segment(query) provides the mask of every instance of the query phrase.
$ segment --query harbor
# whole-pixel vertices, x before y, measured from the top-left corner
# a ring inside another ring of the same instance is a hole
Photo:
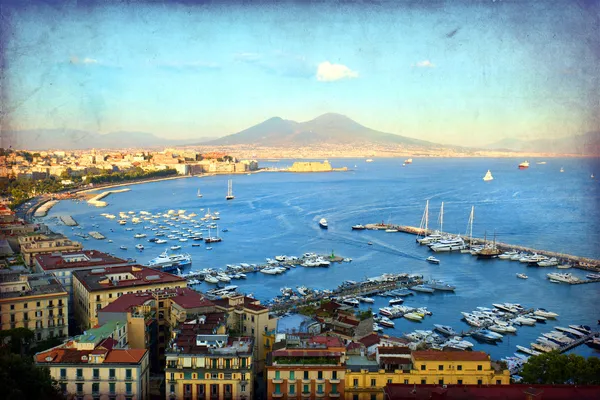
[[[105,207],[109,204],[108,203],[101,200],[108,196],[112,194],[127,192],[131,190],[130,188],[123,188],[125,189],[108,190],[96,195],[88,200],[86,202],[97,207]]]

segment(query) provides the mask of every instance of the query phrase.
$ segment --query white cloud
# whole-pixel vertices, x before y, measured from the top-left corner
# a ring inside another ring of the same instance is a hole
[[[422,60],[424,61],[417,62],[417,63],[413,65],[413,67],[426,68],[434,68],[435,66],[431,61],[427,60]]]
[[[82,63],[87,64],[95,64],[99,62],[95,59],[89,58],[84,58],[82,62]]]
[[[317,80],[322,81],[334,81],[342,79],[347,79],[356,78],[359,76],[358,72],[352,70],[346,66],[341,64],[333,64],[327,61],[326,61],[319,64],[317,70]]]
[[[71,56],[73,57],[70,57],[70,63],[73,64],[97,64],[98,62],[96,59],[88,58],[79,59],[79,58],[75,56]]]

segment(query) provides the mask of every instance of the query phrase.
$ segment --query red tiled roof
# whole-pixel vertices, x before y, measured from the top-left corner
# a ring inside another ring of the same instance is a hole
[[[397,364],[410,365],[411,363],[410,359],[406,358],[398,357],[380,357],[380,363],[391,364]]]
[[[104,363],[139,363],[145,355],[147,351],[146,349],[115,349],[110,351],[106,357]]]
[[[83,364],[88,363],[89,358],[82,359],[83,356],[88,356],[91,354],[106,354],[104,363],[121,363],[126,364],[139,363],[148,350],[144,349],[107,349],[99,345],[93,350],[78,350],[74,348],[55,347],[47,351],[36,354],[35,357],[36,362],[41,363]],[[112,347],[112,344],[106,343]]]
[[[201,294],[191,289],[186,287],[187,288],[180,288],[166,291],[171,292],[178,294],[174,297],[170,297],[170,300],[174,302],[184,309],[188,309],[204,307],[209,307],[214,306],[213,302],[207,299]]]
[[[380,355],[385,354],[411,354],[411,352],[410,348],[406,347],[396,346],[398,347],[384,346],[379,346],[377,350]]]
[[[272,357],[341,357],[343,353],[339,352],[335,352],[319,349],[312,349],[306,348],[304,349],[282,349],[272,352]]]
[[[175,282],[181,282],[185,288],[186,284],[185,279],[172,274],[161,271],[140,265],[129,265],[123,266],[104,268],[102,272],[95,272],[95,270],[79,270],[73,272],[73,276],[83,284],[88,291],[92,292],[109,288],[123,288],[147,286]],[[115,281],[112,283],[102,283],[108,281],[107,275],[113,274],[132,274],[135,279],[126,279]],[[155,279],[150,277],[156,277]]]
[[[349,351],[356,349],[360,349],[363,345],[361,344],[363,343],[351,342],[346,346],[346,350]]]
[[[89,350],[82,350],[70,349],[58,348],[54,348],[47,351],[36,354],[35,358],[37,363],[87,363],[87,360],[83,361],[81,358],[88,355],[93,351]],[[46,360],[47,357],[50,361]]]
[[[413,351],[412,356],[415,361],[489,361],[490,359],[487,353],[480,351],[468,351],[446,352],[431,350],[425,351]]]
[[[380,337],[376,333],[372,333],[360,339],[359,342],[360,342],[367,347],[367,348],[379,343],[380,341]]]
[[[152,293],[148,292],[138,293],[124,294],[116,299],[111,303],[106,306],[99,311],[101,312],[127,312],[133,307],[142,305],[148,301],[153,299]]]
[[[82,251],[61,252],[57,253],[39,254],[35,256],[37,262],[45,271],[57,269],[97,267],[114,265],[127,264],[127,261],[110,255],[96,250],[80,250]],[[64,260],[64,256],[80,255],[82,254],[89,258],[89,261],[81,261],[67,262]]]
[[[442,398],[448,400],[469,400],[473,399],[486,400],[522,400],[527,398],[526,392],[542,392],[540,397],[544,400],[562,400],[566,399],[589,400],[597,400],[600,396],[600,386],[549,385],[527,385],[519,384],[486,386],[466,385],[448,385],[444,388],[434,385],[418,385],[388,384],[384,389],[385,397],[390,399],[399,400],[409,399],[414,400],[426,400],[434,398]]]
[[[343,343],[339,337],[335,336],[314,336],[308,339],[308,343],[314,343],[323,344],[327,345],[328,348],[333,347],[344,347]]]

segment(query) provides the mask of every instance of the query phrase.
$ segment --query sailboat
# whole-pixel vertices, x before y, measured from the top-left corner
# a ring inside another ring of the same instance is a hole
[[[232,180],[228,180],[228,193],[226,197],[226,200],[232,200],[236,197],[233,196],[232,187]]]
[[[211,233],[211,228],[209,225],[209,236],[204,239],[205,243],[211,243],[220,242],[222,241],[221,237],[217,236],[216,236],[213,237]],[[217,235],[218,235],[218,225],[216,228]]]
[[[200,198],[204,197],[203,196],[200,191],[200,189],[198,189],[197,193],[197,197]]]
[[[560,169],[561,174],[563,171],[564,173],[564,169],[562,166]]]
[[[494,238],[493,242],[491,246],[486,243],[483,249],[477,253],[477,257],[480,259],[488,259],[497,257],[501,252],[496,246],[496,234],[494,230]],[[486,242],[486,233],[484,237],[485,237],[484,242]]]
[[[429,200],[427,200],[425,209],[420,223],[419,230],[416,240],[417,243],[421,243],[421,241],[428,233],[428,210]]]
[[[462,248],[461,253],[469,253],[471,250],[473,242],[473,238],[472,234],[474,218],[474,206],[472,206],[471,212],[469,218],[467,228],[467,232],[469,240],[469,244],[467,249],[463,249]]]
[[[436,243],[442,239],[443,225],[443,207],[444,203],[442,201],[441,206],[439,218],[440,224],[440,230],[433,233],[423,238],[418,240],[419,244],[431,246],[432,244]]]
[[[483,178],[484,181],[490,181],[494,179],[492,175],[490,170],[488,170],[486,174]]]

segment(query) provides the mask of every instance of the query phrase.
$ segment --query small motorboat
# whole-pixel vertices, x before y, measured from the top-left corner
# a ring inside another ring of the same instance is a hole
[[[399,297],[389,300],[389,304],[390,306],[400,304],[402,304],[404,301],[405,300],[400,297]]]
[[[119,248],[122,250],[127,250],[128,249],[127,246],[123,245],[122,244]]]
[[[439,264],[440,262],[441,261],[433,256],[428,256],[430,257],[427,257],[426,261],[427,261],[434,264]]]
[[[516,276],[521,279],[528,279],[528,276],[522,273],[517,273]]]
[[[175,246],[171,246],[170,249],[173,250],[177,250],[181,249],[181,246],[179,245],[173,245]]]
[[[135,248],[141,251],[144,250],[144,246],[142,244],[138,244],[134,247],[137,247]]]
[[[357,225],[352,226],[352,230],[365,230],[366,228],[365,226],[361,224],[357,224]]]

